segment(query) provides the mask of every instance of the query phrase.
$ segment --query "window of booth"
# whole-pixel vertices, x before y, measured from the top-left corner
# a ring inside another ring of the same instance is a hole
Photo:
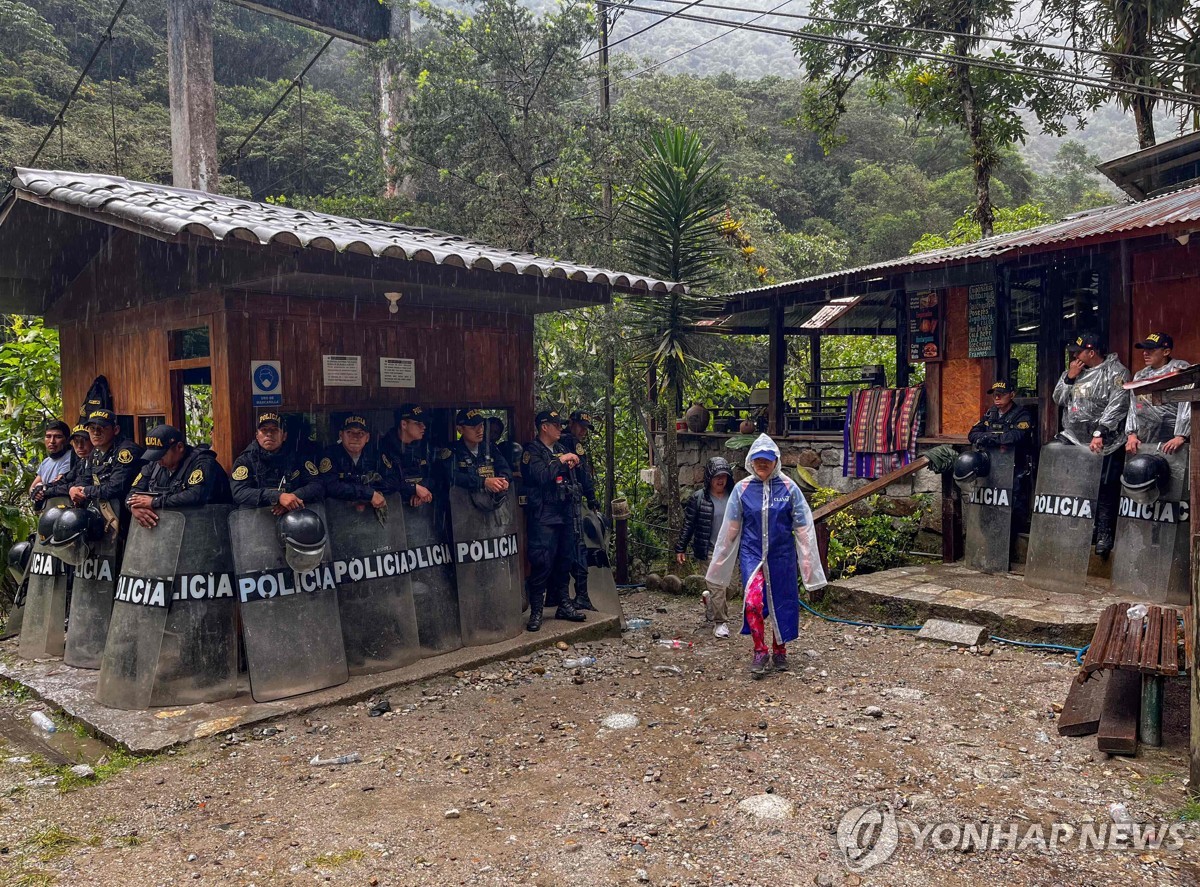
[[[173,361],[182,360],[191,360],[210,357],[211,353],[210,331],[208,325],[184,329],[172,330],[169,334],[169,359]]]
[[[153,429],[162,424],[166,424],[166,417],[163,415],[145,415],[137,417],[137,423],[138,435],[136,439],[138,443],[143,443],[145,439]]]

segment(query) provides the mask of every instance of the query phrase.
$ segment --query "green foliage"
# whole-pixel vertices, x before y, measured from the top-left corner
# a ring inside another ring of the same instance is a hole
[[[831,534],[829,543],[827,575],[831,580],[880,571],[903,565],[909,561],[908,553],[911,549],[919,531],[923,514],[930,506],[929,496],[915,496],[919,504],[918,510],[909,516],[893,516],[877,510],[880,498],[876,496],[839,512],[828,519]],[[808,496],[813,509],[834,499],[839,495],[834,489],[823,488]]]
[[[971,243],[981,239],[981,227],[969,211],[959,218],[945,235],[927,234],[919,238],[911,247],[910,253],[915,254],[931,250]],[[1028,229],[1051,223],[1056,220],[1047,214],[1042,203],[1033,203],[1011,208],[998,208],[995,213],[994,234],[999,235]]]

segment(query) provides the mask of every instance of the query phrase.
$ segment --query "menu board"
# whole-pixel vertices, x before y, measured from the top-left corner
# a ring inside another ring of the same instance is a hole
[[[968,292],[968,310],[967,314],[968,336],[968,358],[985,358],[995,356],[996,296],[994,286],[990,283],[970,286]]]
[[[909,362],[940,362],[943,358],[943,294],[938,290],[908,291],[907,300]]]

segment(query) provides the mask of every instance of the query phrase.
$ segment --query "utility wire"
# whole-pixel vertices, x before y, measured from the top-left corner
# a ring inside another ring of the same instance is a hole
[[[1108,58],[1164,64],[1164,59],[1117,52],[1109,50],[1092,49],[1042,42],[1016,37],[1003,37],[979,35],[964,35],[957,32],[941,29],[800,14],[789,12],[784,14],[771,9],[767,14],[825,24],[833,24],[865,28],[875,28],[956,38],[966,36],[981,42],[999,43],[1018,47],[1033,47],[1080,54],[1096,55]],[[700,6],[727,12],[758,12],[755,8],[701,1]],[[1187,69],[1200,69],[1200,62],[1189,62],[1185,60],[1165,62],[1171,66]],[[655,0],[659,2],[683,5],[687,0]]]
[[[610,52],[613,47],[636,37],[672,18],[678,16],[687,9],[698,5],[702,0],[689,0],[683,8],[667,14],[665,10],[657,13],[664,16],[662,19],[655,21],[633,33],[607,44],[607,48]],[[583,61],[601,52],[598,48],[578,58]],[[622,9],[633,9],[633,7],[622,4]]]
[[[766,25],[742,23],[742,27],[751,31],[847,48],[863,48],[894,55],[964,65],[1009,73],[1024,73],[1062,82],[1105,89],[1126,94],[1139,95],[1187,105],[1200,106],[1200,95],[1152,87],[1142,87],[1028,66],[1013,64],[971,56],[948,54],[897,46],[889,44],[824,35]],[[739,23],[723,19],[684,13],[681,9],[669,14],[664,10],[627,4],[626,9],[668,17],[674,17],[706,24],[735,26]]]
[[[68,108],[105,44],[113,40],[113,30],[129,0],[121,0],[118,7],[74,85],[67,98],[53,121],[27,166],[33,167],[52,136],[57,127],[60,131],[60,153],[65,151],[64,136],[61,132],[66,112]]]

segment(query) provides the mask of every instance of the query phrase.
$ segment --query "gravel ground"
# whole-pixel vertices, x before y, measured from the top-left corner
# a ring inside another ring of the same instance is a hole
[[[370,718],[370,703],[332,709],[209,740],[130,766],[119,754],[99,768],[103,778],[62,781],[11,737],[37,705],[10,688],[0,700],[0,716],[8,726],[0,761],[0,883],[33,885],[274,884],[437,885],[812,885],[1079,885],[1200,883],[1199,826],[1183,824],[1181,848],[1106,850],[1014,848],[967,852],[918,847],[904,829],[892,859],[858,874],[849,871],[837,844],[837,825],[848,808],[886,803],[900,818],[920,822],[1044,824],[1111,823],[1109,804],[1124,803],[1135,821],[1176,822],[1186,800],[1186,683],[1170,685],[1164,747],[1127,759],[1096,753],[1094,738],[1062,739],[1053,716],[1075,672],[1072,657],[1002,647],[975,653],[917,641],[912,635],[808,620],[791,651],[792,671],[750,680],[748,639],[714,640],[693,600],[638,593],[625,598],[626,615],[652,618],[652,626],[612,640],[542,653],[389,693],[390,713]],[[608,730],[601,721],[617,713],[637,717],[638,726]],[[356,753],[362,761],[339,766],[313,766],[310,760]],[[566,669],[565,657],[596,656],[594,667]],[[661,646],[652,635],[695,642],[679,650]]]

